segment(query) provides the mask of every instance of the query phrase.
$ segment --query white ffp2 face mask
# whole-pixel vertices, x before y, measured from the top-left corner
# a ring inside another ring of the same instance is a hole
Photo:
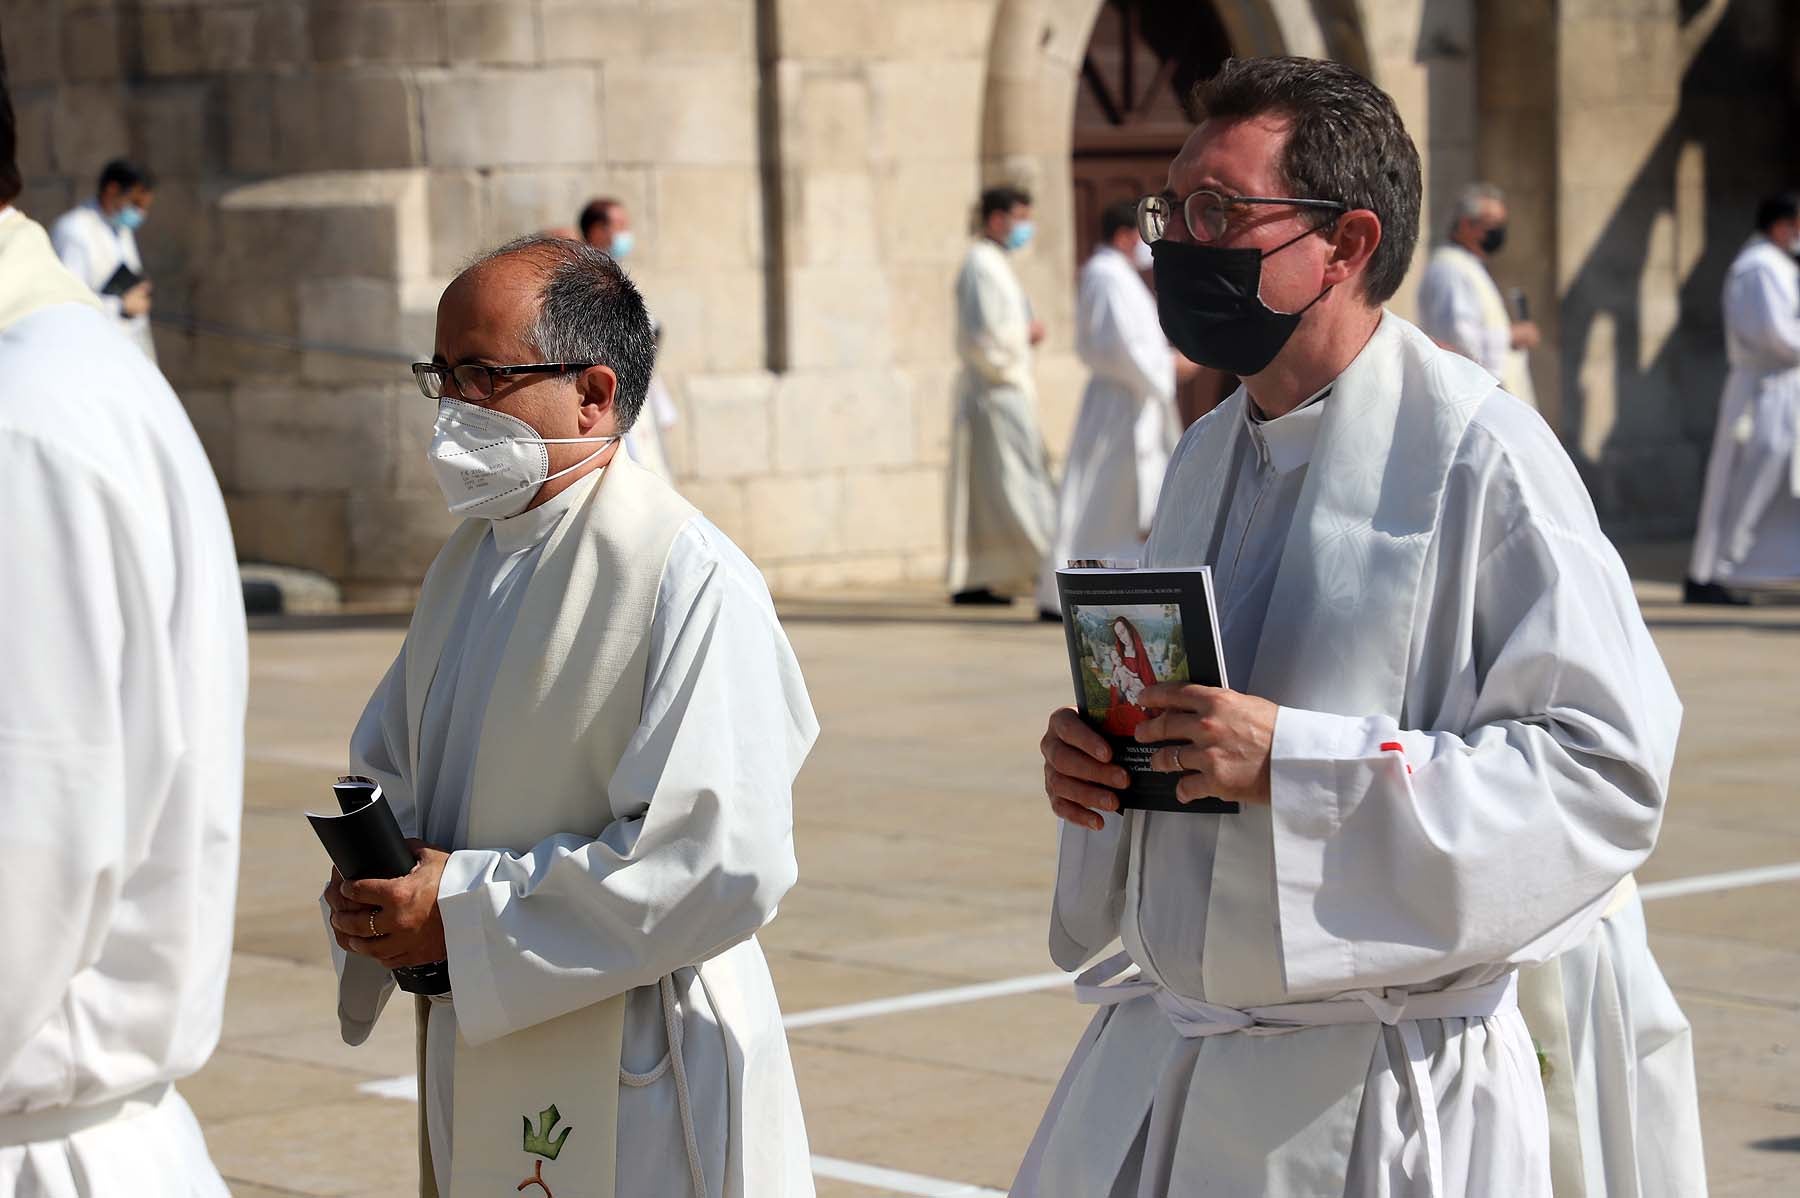
[[[451,398],[442,398],[427,457],[452,515],[500,520],[523,512],[542,485],[589,462],[619,437],[543,438],[525,420]],[[595,452],[553,475],[549,471],[548,444],[596,443]]]

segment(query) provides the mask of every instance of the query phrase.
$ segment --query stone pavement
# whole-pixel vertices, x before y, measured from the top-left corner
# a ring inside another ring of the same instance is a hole
[[[1035,746],[1046,710],[1062,702],[1069,682],[1059,633],[1013,613],[966,615],[925,596],[784,603],[787,627],[806,671],[825,732],[798,786],[795,818],[802,879],[763,938],[789,1014],[1047,972],[1044,916],[1055,832],[1040,795]],[[181,1087],[201,1117],[214,1155],[240,1198],[320,1194],[393,1198],[414,1184],[414,1104],[359,1092],[359,1084],[412,1072],[411,1021],[396,1007],[360,1049],[338,1042],[330,973],[314,901],[327,865],[299,812],[324,804],[351,725],[402,636],[397,620],[294,619],[254,633],[244,849],[237,941],[223,1040],[209,1067]],[[1086,1016],[1062,986],[918,1011],[807,1026],[791,1035],[814,1153],[835,1162],[820,1194],[853,1198],[879,1193],[966,1194],[1004,1188]],[[1643,584],[1644,606],[1689,712],[1661,848],[1640,876],[1645,883],[1800,861],[1800,687],[1800,608],[1683,609],[1667,584]],[[1792,1193],[1800,1146],[1800,880],[1654,900],[1648,912],[1656,952],[1696,1029],[1712,1191],[1717,1196]],[[842,1161],[969,1185],[845,1182]]]

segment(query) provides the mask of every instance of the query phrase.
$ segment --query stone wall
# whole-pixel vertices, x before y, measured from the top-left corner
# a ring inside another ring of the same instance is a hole
[[[943,484],[953,367],[951,289],[981,185],[1017,181],[1037,193],[1040,237],[1016,262],[1051,336],[1038,360],[1045,434],[1060,450],[1083,379],[1071,350],[1073,291],[1068,155],[1077,75],[1098,0],[0,0],[20,119],[26,210],[46,220],[86,192],[101,161],[125,152],[160,172],[158,205],[142,238],[160,312],[260,335],[252,341],[159,327],[159,352],[220,472],[244,555],[323,570],[363,595],[409,590],[449,524],[422,460],[433,409],[414,392],[403,363],[429,350],[436,294],[470,254],[518,233],[568,223],[589,195],[616,194],[632,208],[640,247],[629,264],[665,325],[662,368],[683,415],[669,449],[683,488],[757,559],[779,590],[937,578],[943,565]],[[1605,514],[1637,531],[1679,531],[1690,519],[1719,375],[1716,287],[1751,196],[1786,174],[1795,23],[1779,0],[1222,0],[1220,17],[1243,53],[1330,53],[1368,71],[1394,94],[1427,159],[1426,247],[1441,235],[1449,195],[1479,173],[1512,190],[1515,233],[1497,273],[1528,288],[1551,340],[1535,363],[1547,413],[1580,454]],[[296,352],[295,340],[361,352]]]

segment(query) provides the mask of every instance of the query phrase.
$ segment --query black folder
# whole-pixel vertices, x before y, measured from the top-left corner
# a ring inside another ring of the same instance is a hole
[[[347,880],[382,879],[404,876],[413,869],[416,860],[378,783],[361,776],[344,776],[332,787],[342,812],[334,815],[307,814],[307,818],[340,874]],[[393,970],[399,988],[411,993],[430,995],[449,993],[451,983],[446,962],[399,968]]]

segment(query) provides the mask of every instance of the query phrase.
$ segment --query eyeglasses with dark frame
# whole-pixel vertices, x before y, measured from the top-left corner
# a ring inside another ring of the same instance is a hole
[[[1215,242],[1225,234],[1232,208],[1265,205],[1281,205],[1329,211],[1338,216],[1351,210],[1349,206],[1337,201],[1304,198],[1228,195],[1208,189],[1194,191],[1181,201],[1183,218],[1194,241],[1203,244]],[[1147,243],[1164,239],[1173,211],[1173,196],[1166,192],[1143,197],[1138,201],[1137,215],[1138,231]]]
[[[446,378],[452,383],[451,398],[480,401],[492,398],[496,378],[521,375],[546,373],[561,376],[591,368],[596,363],[582,362],[540,363],[497,366],[469,363],[453,366],[431,362],[415,362],[411,369],[422,395],[429,399],[442,399],[446,393]]]

